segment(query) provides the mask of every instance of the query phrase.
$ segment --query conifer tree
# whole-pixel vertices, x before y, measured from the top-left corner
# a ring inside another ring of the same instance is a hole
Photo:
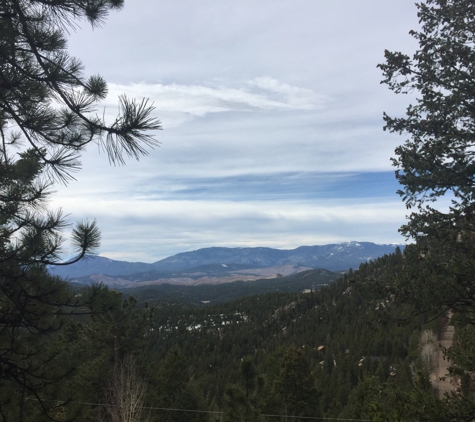
[[[65,374],[49,347],[51,336],[60,329],[68,315],[83,311],[87,303],[93,303],[84,296],[75,296],[64,282],[48,274],[47,265],[61,265],[62,230],[66,224],[61,212],[48,210],[47,203],[54,182],[68,183],[79,168],[81,151],[89,144],[94,143],[107,152],[110,162],[122,164],[126,157],[138,158],[158,142],[147,132],[160,128],[158,121],[151,116],[152,108],[145,100],[138,102],[120,96],[120,115],[110,124],[95,112],[96,103],[107,96],[107,83],[99,76],[84,77],[82,63],[67,53],[67,31],[75,26],[79,20],[85,19],[95,26],[101,23],[110,11],[123,7],[123,0],[5,0],[0,3],[0,300],[0,390],[9,394],[0,394],[0,414],[8,420],[41,420],[42,415],[55,416],[54,408],[62,405],[65,398],[49,401],[48,386],[54,385]],[[76,249],[75,261],[94,251],[99,246],[100,234],[95,222],[78,222],[72,232],[72,241]]]
[[[420,310],[434,310],[443,311],[448,308],[462,313],[475,324],[475,290],[472,275],[475,269],[475,226],[474,222],[475,200],[475,119],[473,97],[475,90],[475,71],[473,65],[475,58],[475,4],[468,0],[428,0],[417,4],[421,30],[409,32],[420,45],[412,58],[400,52],[385,52],[386,63],[378,66],[383,70],[384,82],[396,93],[416,93],[415,104],[408,105],[405,117],[391,117],[384,113],[385,130],[410,136],[403,145],[396,148],[393,163],[397,168],[396,175],[402,187],[399,193],[408,208],[412,210],[407,223],[399,231],[416,241],[417,247],[409,250],[408,259],[416,274],[407,274],[408,284],[398,292],[401,298],[415,303]],[[411,279],[426,279],[425,294],[420,291],[411,292]]]
[[[225,400],[227,411],[225,420],[231,422],[257,422],[262,421],[261,410],[263,404],[261,397],[264,384],[263,378],[258,375],[251,358],[247,357],[242,360],[241,365],[241,379],[239,385],[230,387],[225,392]]]
[[[285,420],[292,420],[297,416],[315,416],[318,399],[317,392],[315,386],[315,378],[311,371],[310,366],[303,353],[300,349],[289,348],[286,352],[282,360],[280,373],[278,377],[274,382],[274,391],[275,397],[280,405],[280,411]]]
[[[161,363],[160,368],[155,377],[156,387],[156,391],[151,394],[153,402],[166,409],[159,417],[160,421],[171,422],[203,422],[206,418],[205,413],[200,413],[199,411],[202,407],[201,402],[201,398],[190,382],[190,378],[188,364],[187,360],[180,348],[174,344],[168,351]]]
[[[459,322],[475,325],[475,214],[475,107],[474,103],[475,81],[475,3],[470,0],[426,0],[417,4],[421,29],[410,33],[420,45],[412,58],[400,52],[385,52],[386,63],[378,66],[384,71],[384,82],[396,93],[416,93],[415,105],[408,105],[405,117],[397,118],[384,115],[387,130],[410,136],[397,150],[393,163],[397,168],[396,175],[402,187],[399,192],[408,208],[412,210],[407,223],[401,229],[402,233],[417,242],[404,252],[404,264],[388,290],[395,302],[412,304],[414,313],[429,312],[436,316],[452,310]],[[450,416],[442,420],[474,420],[475,394],[467,389],[461,395],[448,398],[445,410]],[[463,356],[453,355],[454,369],[465,375],[471,372]],[[405,414],[420,412],[424,408],[416,390],[412,406],[406,405]],[[474,337],[465,339],[464,349],[473,351]]]

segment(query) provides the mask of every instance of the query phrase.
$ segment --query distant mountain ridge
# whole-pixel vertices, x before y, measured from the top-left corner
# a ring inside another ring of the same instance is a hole
[[[147,263],[120,261],[102,257],[89,257],[69,266],[54,267],[50,268],[51,273],[70,279],[99,274],[111,276],[129,276],[135,274],[150,272],[155,274],[159,273],[166,274],[209,265],[218,264],[224,265],[235,264],[243,268],[260,268],[292,265],[310,268],[322,268],[333,271],[344,270],[351,268],[357,268],[362,263],[393,252],[397,246],[403,248],[403,245],[387,244],[377,244],[370,242],[354,242],[336,244],[309,246],[302,246],[292,250],[283,250],[264,247],[246,248],[237,248],[215,247],[205,248],[194,251],[181,253],[161,260],[151,264]]]
[[[352,241],[339,244],[308,246],[302,246],[292,250],[283,250],[263,247],[249,248],[229,248],[217,247],[205,248],[190,252],[181,253],[164,259],[153,264],[155,269],[163,271],[176,271],[216,263],[247,265],[257,267],[266,267],[282,265],[300,265],[312,268],[324,268],[330,270],[345,270],[351,267],[356,268],[363,262],[374,259],[388,253],[392,253],[398,245],[380,245],[369,242],[358,242]]]

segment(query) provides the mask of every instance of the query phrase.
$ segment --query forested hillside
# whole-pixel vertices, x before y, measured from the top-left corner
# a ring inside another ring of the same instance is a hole
[[[186,421],[195,420],[237,420],[272,420],[272,415],[365,419],[398,410],[389,394],[417,394],[429,401],[433,399],[426,368],[420,357],[421,331],[426,330],[438,331],[440,319],[430,319],[426,313],[401,324],[395,317],[396,313],[407,308],[385,292],[377,291],[368,280],[384,283],[388,277],[401,273],[407,260],[400,251],[371,263],[362,265],[359,270],[317,291],[300,294],[272,293],[245,298],[213,306],[198,306],[190,302],[154,301],[153,308],[147,303],[140,304],[131,297],[124,300],[117,292],[101,289],[102,312],[70,320],[55,340],[54,347],[72,363],[72,372],[59,381],[59,397],[63,400],[71,399],[74,404],[62,407],[60,414],[71,416],[78,411],[82,420],[97,420],[99,413],[107,414],[131,389],[142,388],[143,395],[137,397],[137,405],[147,408],[152,420]],[[14,414],[17,409],[6,405],[3,411]]]
[[[451,420],[451,415],[469,414],[472,394],[471,374],[460,375],[463,394],[454,396],[446,403],[435,398],[429,381],[430,355],[423,353],[426,338],[437,334],[444,320],[442,312],[413,314],[413,306],[404,303],[394,282],[413,274],[420,266],[420,259],[414,259],[415,247],[408,247],[404,253],[400,251],[366,264],[319,290],[303,293],[266,293],[214,305],[185,300],[155,299],[148,304],[100,286],[92,286],[94,292],[80,291],[75,296],[92,296],[96,299],[90,305],[91,315],[73,316],[64,321],[64,326],[44,344],[55,356],[54,360],[42,364],[41,369],[58,378],[38,391],[42,401],[54,396],[59,404],[50,408],[50,416],[61,421],[73,417],[90,422],[114,417],[117,408],[141,411],[143,420],[173,421],[248,420],[274,420],[275,415],[292,421],[294,416],[375,420],[425,420]],[[19,407],[16,398],[21,396],[21,387],[10,382],[0,385],[2,397],[11,398],[1,407],[5,420],[16,420],[19,411],[35,416],[35,420],[43,420],[43,412],[37,408],[34,394]],[[458,320],[456,345],[450,353],[455,362],[464,363],[471,355],[472,329]]]
[[[352,397],[364,386],[388,382],[403,389],[411,388],[417,370],[422,370],[418,349],[422,324],[427,322],[423,317],[414,319],[408,324],[400,325],[397,321],[384,318],[379,309],[385,299],[368,293],[359,277],[365,277],[367,271],[384,268],[401,269],[401,254],[388,257],[369,268],[363,267],[357,274],[341,280],[317,292],[295,295],[283,295],[269,294],[227,303],[220,306],[188,310],[164,308],[156,311],[156,320],[159,325],[152,336],[153,350],[164,357],[172,347],[177,347],[188,360],[190,375],[197,384],[207,405],[225,412],[243,412],[247,405],[257,413],[324,417],[368,417],[370,405]],[[237,397],[245,382],[240,371],[248,360],[262,383],[253,392],[253,403],[240,403]],[[437,320],[426,324],[424,328],[437,330]]]
[[[445,320],[441,312],[413,314],[413,307],[402,302],[399,293],[391,285],[395,280],[413,273],[420,263],[411,259],[411,246],[405,254],[400,251],[361,266],[358,270],[317,291],[297,294],[273,293],[253,296],[216,305],[197,305],[192,302],[163,300],[140,304],[130,297],[124,301],[115,291],[103,291],[103,301],[110,309],[86,319],[71,320],[57,341],[63,352],[76,357],[76,370],[62,381],[62,394],[69,392],[74,403],[84,403],[76,408],[83,420],[94,420],[117,402],[119,394],[127,394],[118,386],[117,367],[128,376],[129,388],[141,386],[143,393],[137,403],[146,409],[152,420],[186,421],[227,420],[273,420],[273,415],[296,416],[377,420],[456,420],[469,412],[472,394],[470,375],[466,375],[462,384],[463,394],[453,396],[445,402],[435,398],[429,379],[431,354],[425,349],[426,339],[436,336]],[[455,363],[468,358],[465,347],[470,343],[471,329],[459,321],[456,342],[451,353]],[[83,405],[98,397],[102,405]]]

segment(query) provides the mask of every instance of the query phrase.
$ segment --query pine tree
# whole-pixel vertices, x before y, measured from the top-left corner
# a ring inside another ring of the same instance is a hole
[[[151,396],[158,405],[166,409],[159,418],[161,421],[172,422],[203,422],[206,418],[206,414],[198,412],[202,409],[201,398],[198,392],[190,382],[188,363],[183,353],[179,347],[176,345],[170,348],[161,363],[160,368],[155,378],[156,387],[156,391],[152,392]],[[190,410],[188,413],[186,409]]]
[[[250,357],[243,359],[241,363],[241,379],[239,385],[227,388],[225,392],[225,401],[227,410],[225,420],[231,422],[257,422],[262,421],[261,410],[263,404],[261,396],[264,384],[262,377],[258,376],[256,369]]]
[[[421,30],[409,32],[420,45],[412,58],[400,52],[386,52],[386,63],[380,65],[389,88],[397,93],[415,92],[418,96],[415,105],[409,105],[404,118],[392,118],[385,114],[386,130],[408,135],[409,139],[397,149],[393,163],[397,168],[396,175],[403,188],[399,192],[408,208],[413,210],[400,232],[417,242],[405,250],[403,268],[388,288],[395,303],[412,304],[413,314],[428,312],[436,316],[452,311],[461,324],[475,325],[475,285],[473,275],[475,271],[475,112],[474,100],[475,84],[475,44],[475,3],[469,0],[427,0],[417,4]],[[472,420],[475,416],[475,394],[469,389],[447,398],[445,408],[433,398],[417,386],[404,397],[404,416],[418,415],[412,419],[423,420]],[[454,355],[453,363],[459,374],[471,373],[470,363],[461,355]],[[467,338],[462,349],[473,350],[473,338]]]
[[[440,312],[450,309],[461,313],[474,323],[475,303],[475,291],[472,274],[475,270],[475,223],[474,219],[475,203],[475,118],[473,100],[475,89],[475,71],[473,67],[475,52],[473,41],[475,34],[475,5],[470,0],[427,0],[417,5],[422,29],[410,32],[420,46],[412,58],[402,53],[385,51],[386,63],[378,66],[384,71],[384,82],[396,93],[417,93],[416,105],[408,105],[405,117],[393,118],[384,113],[385,129],[396,133],[408,135],[409,139],[395,150],[396,156],[393,160],[397,177],[402,186],[399,192],[408,208],[412,210],[407,223],[399,231],[416,241],[416,248],[409,249],[410,255],[406,254],[411,268],[417,268],[413,274],[406,272],[406,289],[398,292],[402,298],[412,301],[419,310],[434,310]],[[423,292],[410,292],[411,280],[425,279],[427,284]]]
[[[308,363],[301,349],[289,348],[286,352],[282,360],[280,373],[278,377],[274,382],[274,391],[275,397],[280,405],[280,412],[284,416],[284,420],[292,420],[296,416],[315,416],[318,399],[317,392],[315,386],[315,379]]]
[[[0,179],[0,362],[0,390],[9,394],[0,394],[0,413],[8,420],[40,419],[46,414],[53,418],[66,397],[51,401],[51,388],[69,371],[61,369],[62,363],[57,361],[57,353],[49,349],[50,342],[70,314],[85,312],[85,306],[92,304],[97,289],[91,289],[92,295],[76,296],[64,282],[48,274],[47,265],[61,265],[62,230],[66,224],[61,212],[48,210],[47,203],[54,182],[67,183],[79,168],[81,151],[90,143],[96,143],[106,151],[111,162],[122,164],[125,157],[138,158],[158,142],[146,131],[160,128],[158,121],[151,117],[152,108],[145,101],[137,102],[120,96],[121,114],[110,124],[95,113],[95,103],[107,96],[107,84],[100,76],[84,77],[81,61],[68,55],[66,38],[68,29],[74,27],[78,20],[85,18],[93,25],[101,23],[110,10],[122,8],[123,0],[62,0],[53,2],[40,0],[5,0],[0,3]],[[79,222],[71,233],[76,250],[75,262],[93,251],[99,246],[100,234],[95,222]]]

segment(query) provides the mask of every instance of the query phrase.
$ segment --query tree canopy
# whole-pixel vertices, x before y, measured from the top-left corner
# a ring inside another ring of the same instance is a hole
[[[475,82],[475,5],[470,0],[429,0],[417,4],[420,28],[409,32],[420,44],[412,58],[400,52],[385,52],[386,63],[379,65],[384,75],[383,83],[396,93],[414,93],[416,97],[415,103],[408,106],[405,117],[391,117],[384,113],[385,130],[410,136],[404,144],[396,148],[393,163],[397,169],[396,175],[402,187],[399,192],[411,213],[401,232],[416,241],[418,250],[412,258],[421,261],[417,271],[419,276],[432,280],[432,289],[425,298],[425,306],[430,301],[435,307],[456,308],[472,315],[475,310],[475,292],[471,275],[475,269],[474,255],[475,167],[475,106],[474,102]]]
[[[436,218],[454,223],[461,218],[470,218],[473,211],[475,180],[475,140],[473,136],[475,121],[473,95],[475,88],[475,76],[473,65],[475,58],[475,5],[469,0],[428,0],[417,5],[421,28],[418,32],[413,30],[409,32],[418,42],[420,46],[412,58],[400,52],[385,52],[386,63],[378,65],[383,71],[385,84],[396,93],[415,93],[417,97],[415,104],[408,105],[405,117],[391,117],[384,113],[387,131],[410,135],[408,140],[396,149],[393,163],[397,168],[397,177],[403,188],[399,192],[408,207],[418,207],[417,212],[411,215],[410,224],[403,229],[403,233],[416,237],[420,233],[424,233],[423,223],[419,224],[419,215],[423,220],[430,215],[438,214]],[[449,212],[444,212],[424,207],[445,194],[453,201]]]
[[[473,420],[475,404],[473,366],[467,358],[474,349],[474,338],[466,333],[472,332],[475,324],[475,226],[474,222],[475,200],[475,67],[475,3],[470,0],[427,0],[417,4],[420,29],[409,32],[418,42],[418,48],[412,58],[400,52],[385,52],[386,63],[379,65],[384,75],[384,82],[396,93],[415,93],[415,103],[408,106],[405,117],[391,117],[384,113],[385,130],[410,136],[404,144],[396,148],[393,163],[397,168],[396,175],[403,188],[399,192],[411,213],[401,232],[416,242],[405,249],[402,265],[397,273],[383,280],[391,302],[413,305],[411,313],[430,313],[434,317],[452,314],[457,322],[456,333],[457,341],[447,353],[452,360],[451,373],[457,375],[463,385],[456,394],[447,396],[443,405],[419,389],[405,395],[399,402],[405,401],[404,415],[417,414],[417,419],[444,420]],[[438,410],[431,416],[428,407]]]
[[[77,295],[60,279],[49,274],[46,265],[62,265],[61,256],[63,241],[62,231],[67,224],[60,210],[48,210],[47,203],[54,182],[68,183],[79,168],[81,153],[88,144],[95,143],[107,153],[110,162],[121,164],[127,157],[138,158],[159,143],[149,131],[160,129],[160,123],[151,114],[154,108],[145,100],[137,101],[120,96],[120,114],[110,122],[96,112],[98,102],[107,96],[107,83],[98,75],[86,77],[81,62],[67,53],[67,35],[83,18],[95,27],[102,23],[110,11],[123,7],[123,0],[5,0],[0,3],[0,176],[2,181],[0,188],[0,414],[8,420],[39,419],[46,413],[52,418],[51,409],[60,404],[46,402],[53,385],[70,370],[66,365],[60,370],[53,363],[59,352],[47,347],[53,334],[64,325],[68,315],[92,311],[97,305],[93,299],[101,289],[92,288],[89,295]],[[75,262],[99,247],[100,233],[95,222],[82,221],[76,224],[70,237],[76,252]],[[34,416],[32,408],[37,408],[39,413]]]

